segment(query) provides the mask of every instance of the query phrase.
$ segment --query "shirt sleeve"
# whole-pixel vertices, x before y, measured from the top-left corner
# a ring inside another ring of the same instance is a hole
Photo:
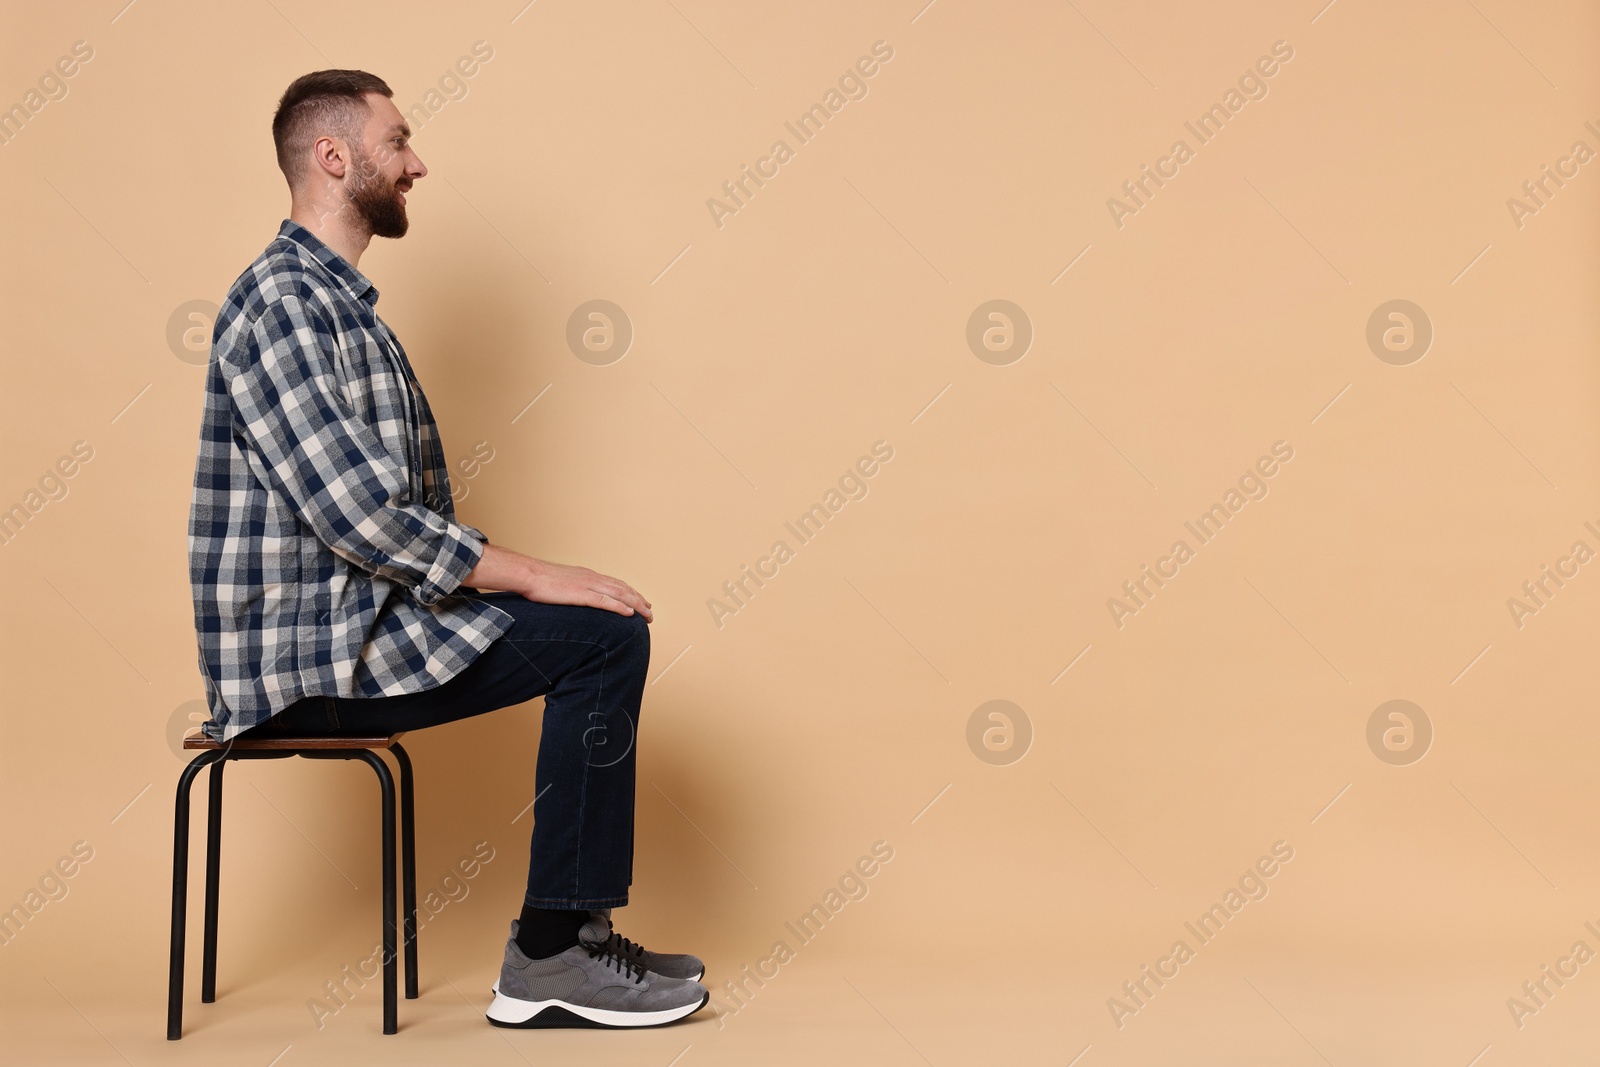
[[[477,564],[487,540],[480,533],[407,498],[409,486],[402,467],[393,460],[374,433],[348,407],[332,371],[338,354],[327,316],[298,296],[286,295],[274,300],[232,351],[219,359],[242,433],[252,447],[251,461],[257,472],[332,551],[368,573],[389,578],[407,588],[419,603],[429,607],[454,591]]]

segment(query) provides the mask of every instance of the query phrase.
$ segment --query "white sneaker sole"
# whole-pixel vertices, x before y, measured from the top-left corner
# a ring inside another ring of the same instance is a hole
[[[564,1028],[568,1027],[635,1028],[659,1026],[681,1019],[701,1009],[709,1000],[709,991],[695,1003],[654,1012],[620,1011],[577,1005],[557,999],[542,1001],[526,1001],[499,994],[496,981],[496,996],[486,1013],[489,1022],[500,1026],[522,1028]]]

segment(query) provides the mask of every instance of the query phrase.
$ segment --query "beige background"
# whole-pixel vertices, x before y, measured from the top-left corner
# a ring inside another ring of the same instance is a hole
[[[1600,813],[1593,638],[1600,582],[1587,564],[1519,628],[1506,602],[1580,540],[1600,551],[1595,286],[1600,162],[1587,164],[1519,227],[1506,202],[1580,141],[1600,152],[1595,9],[1576,2],[1265,3],[820,3],[240,4],[5,4],[0,103],[18,102],[77,40],[95,54],[0,152],[0,313],[5,380],[0,508],[20,503],[77,440],[94,455],[1,551],[6,691],[0,907],[19,903],[78,841],[94,854],[0,951],[0,1060],[21,1063],[537,1063],[1232,1064],[1563,1064],[1593,1061],[1600,963],[1589,962],[1519,1028],[1506,1002],[1581,941],[1600,952]],[[627,578],[657,606],[640,750],[637,879],[621,928],[649,946],[705,955],[718,1004],[678,1027],[628,1034],[494,1031],[481,1016],[525,878],[538,703],[415,735],[423,889],[484,840],[496,855],[422,931],[422,999],[400,1002],[401,1034],[382,1038],[375,981],[319,1029],[307,1002],[378,937],[377,801],[366,769],[306,762],[237,764],[229,771],[218,1004],[199,1004],[199,868],[195,869],[184,1041],[163,1041],[175,720],[200,696],[184,545],[204,369],[166,334],[185,303],[219,300],[289,212],[268,129],[276,98],[296,75],[330,66],[367,68],[389,81],[430,172],[410,197],[411,234],[373,245],[363,260],[435,406],[452,463],[490,449],[459,510],[501,544]],[[895,455],[829,526],[720,629],[706,605],[880,439]],[[1295,457],[1121,629],[1106,605],[1279,440]],[[720,985],[760,959],[880,839],[895,857],[742,1008]],[[567,349],[567,318],[592,298],[622,306],[636,333],[623,359],[596,367]],[[1020,305],[1035,335],[1021,360],[992,366],[966,346],[967,318],[992,298]],[[1421,306],[1435,334],[1423,359],[1392,366],[1367,347],[1368,316],[1395,298]],[[968,748],[968,717],[995,698],[1023,708],[1034,736],[1023,760],[994,766]],[[1435,733],[1423,759],[1394,766],[1368,748],[1368,717],[1395,698],[1418,704]],[[1209,946],[1184,930],[1280,840],[1295,854]],[[783,129],[880,40],[894,55],[808,145]],[[1280,40],[1294,55],[1208,145],[1184,130]],[[1119,230],[1105,202],[1181,137],[1196,155]],[[795,157],[719,229],[705,201],[782,137]],[[1119,1029],[1106,1002],[1183,937],[1195,957]],[[427,95],[478,40],[494,51],[454,98]]]

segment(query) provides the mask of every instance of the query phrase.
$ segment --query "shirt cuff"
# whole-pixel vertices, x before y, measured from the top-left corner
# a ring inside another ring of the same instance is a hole
[[[432,606],[455,591],[477,564],[483,553],[486,542],[474,536],[465,528],[455,523],[447,523],[444,541],[425,579],[413,589],[414,598],[423,606]]]

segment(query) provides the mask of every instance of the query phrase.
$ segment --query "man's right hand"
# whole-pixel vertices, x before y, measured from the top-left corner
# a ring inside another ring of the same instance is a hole
[[[649,622],[653,621],[652,604],[627,583],[585,567],[565,565],[539,560],[492,543],[485,545],[481,559],[461,584],[478,589],[515,591],[531,601],[556,604],[568,604],[597,607],[627,615],[638,613]]]

